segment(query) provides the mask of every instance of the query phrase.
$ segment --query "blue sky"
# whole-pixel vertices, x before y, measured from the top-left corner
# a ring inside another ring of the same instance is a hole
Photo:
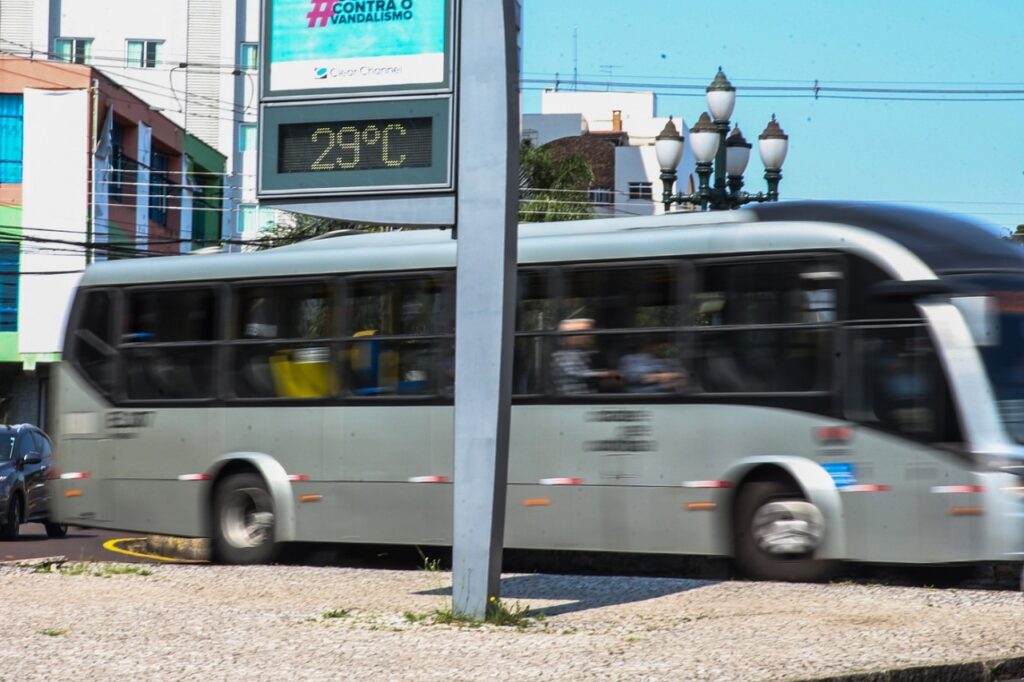
[[[765,187],[755,141],[773,112],[791,139],[780,192],[783,198],[894,201],[966,214],[1006,228],[1024,223],[1024,0],[957,2],[946,0],[816,0],[737,1],[719,4],[681,0],[523,0],[523,78],[550,81],[558,74],[563,88],[570,88],[575,60],[580,80],[625,82],[658,93],[658,114],[682,116],[691,127],[706,106],[703,90],[673,91],[670,85],[707,85],[720,64],[739,92],[733,119],[755,145],[747,175],[747,190],[758,191]],[[943,93],[929,94],[821,91],[817,100],[811,92],[755,91],[758,86],[813,86],[816,79],[821,87],[893,89],[1016,90],[1013,94]],[[539,84],[524,83],[523,112],[539,112]],[[932,101],[899,101],[900,98],[926,98]],[[574,60],[574,29],[578,37]]]

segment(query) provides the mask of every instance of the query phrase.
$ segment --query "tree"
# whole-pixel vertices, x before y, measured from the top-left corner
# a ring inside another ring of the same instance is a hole
[[[519,220],[523,222],[547,222],[593,218],[594,212],[589,200],[587,190],[594,180],[594,173],[588,161],[580,155],[572,155],[558,159],[547,146],[536,147],[525,141],[520,148],[520,185]]]
[[[303,241],[333,232],[382,232],[395,230],[401,228],[355,223],[347,221],[295,213],[282,212],[283,216],[275,223],[260,232],[259,237],[248,242],[253,250],[262,250]]]

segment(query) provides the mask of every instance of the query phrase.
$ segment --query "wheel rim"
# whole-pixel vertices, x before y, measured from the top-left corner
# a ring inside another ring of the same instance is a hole
[[[766,503],[755,512],[751,525],[752,535],[757,547],[768,554],[782,556],[808,555],[819,547],[824,536],[825,525],[823,516],[816,506],[803,500],[777,500]]]
[[[240,548],[255,548],[270,540],[274,522],[274,516],[270,497],[266,491],[255,487],[233,489],[225,500],[221,516],[221,528],[224,537],[230,545]]]

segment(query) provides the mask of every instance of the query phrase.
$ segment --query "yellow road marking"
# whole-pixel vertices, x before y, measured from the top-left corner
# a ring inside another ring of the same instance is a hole
[[[161,561],[179,563],[209,563],[204,560],[195,560],[167,557],[159,555],[145,553],[141,553],[119,547],[118,543],[133,541],[145,540],[145,538],[118,538],[109,540],[103,544],[103,548],[109,551],[139,558],[151,559]]]

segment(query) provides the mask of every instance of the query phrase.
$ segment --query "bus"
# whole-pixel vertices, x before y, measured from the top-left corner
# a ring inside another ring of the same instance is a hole
[[[747,575],[769,579],[818,580],[841,560],[917,564],[1020,560],[1024,543],[1024,251],[991,228],[958,217],[906,207],[834,202],[783,202],[736,210],[520,226],[513,390],[505,540],[506,548],[730,556]],[[443,546],[452,543],[455,243],[449,230],[437,229],[335,236],[252,253],[138,259],[94,264],[83,275],[72,306],[55,383],[56,523],[210,539],[214,559],[229,563],[269,563],[284,542],[319,542]]]

